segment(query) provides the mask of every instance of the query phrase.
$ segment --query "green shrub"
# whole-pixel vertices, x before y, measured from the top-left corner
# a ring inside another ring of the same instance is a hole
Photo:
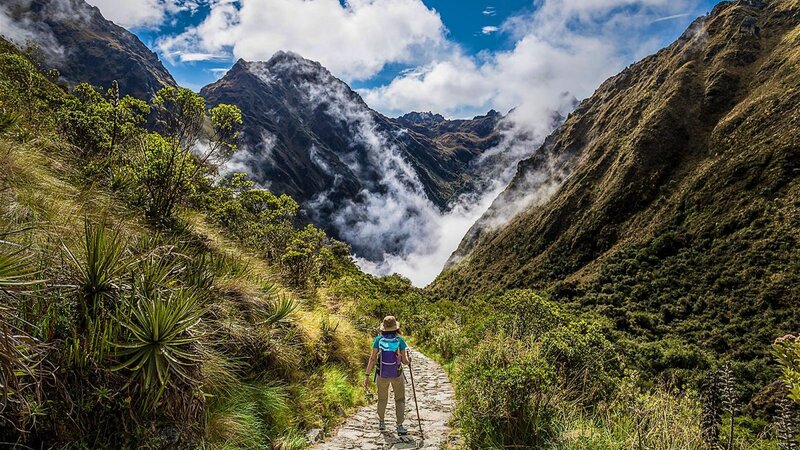
[[[361,392],[350,381],[345,371],[338,367],[334,366],[332,367],[326,367],[323,371],[323,394],[325,403],[330,406],[345,409],[353,407],[358,401]]]
[[[564,397],[571,399],[578,399],[586,405],[606,399],[614,390],[622,373],[621,359],[609,340],[605,337],[603,328],[598,324],[579,319],[546,332],[539,338],[543,352],[556,368],[564,388]]]
[[[120,100],[118,87],[115,81],[106,96],[87,83],[80,83],[73,90],[74,97],[68,99],[58,113],[58,123],[66,139],[81,150],[83,156],[94,158],[111,156],[119,146],[131,144],[141,132],[141,128],[145,125],[150,109],[146,102],[127,96]]]
[[[541,448],[554,440],[556,436],[555,408],[556,392],[554,388],[556,381],[556,370],[542,352],[540,346],[529,340],[525,342],[501,335],[488,338],[467,353],[456,375],[456,391],[458,402],[456,413],[467,446],[471,448],[499,448],[516,447]]]
[[[498,297],[494,297],[489,300],[492,312],[491,319],[499,329],[512,337],[521,338],[527,336],[538,336],[564,322],[564,316],[556,304],[548,301],[541,295],[531,290],[511,290]]]
[[[776,340],[773,346],[773,353],[781,367],[783,381],[789,391],[789,398],[800,404],[800,339],[793,335],[786,335]]]
[[[463,334],[463,330],[457,325],[443,326],[439,327],[430,333],[430,337],[426,339],[425,346],[433,350],[442,358],[447,361],[451,360],[457,356],[468,344]]]
[[[164,225],[173,220],[174,208],[185,201],[189,195],[197,191],[199,187],[207,182],[204,177],[208,163],[225,161],[235,150],[242,122],[238,108],[222,104],[210,109],[212,133],[208,136],[203,127],[206,119],[205,101],[198,95],[187,89],[179,89],[167,87],[158,91],[152,101],[159,133],[147,133],[141,141],[138,154],[131,158],[122,178],[128,177],[136,184],[144,187],[143,193],[133,198],[145,208],[148,216],[155,224]],[[203,137],[209,140],[200,145]]]

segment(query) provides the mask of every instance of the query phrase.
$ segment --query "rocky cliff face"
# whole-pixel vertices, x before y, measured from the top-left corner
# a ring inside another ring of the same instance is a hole
[[[655,337],[680,329],[679,337],[718,351],[750,351],[758,341],[762,353],[776,333],[798,327],[800,301],[800,203],[800,1],[746,1],[719,3],[709,16],[698,19],[675,43],[608,80],[575,110],[534,156],[522,162],[512,183],[465,239],[450,268],[436,281],[433,291],[446,298],[462,299],[490,289],[526,287],[551,290],[557,299],[609,316],[620,328]],[[725,338],[726,328],[748,329]]]
[[[480,182],[481,169],[473,163],[483,151],[495,145],[500,139],[496,129],[501,116],[495,112],[470,120],[446,120],[441,116],[428,113],[412,113],[396,119],[388,118],[370,109],[357,93],[319,64],[292,53],[279,52],[266,62],[238,61],[222,79],[202,89],[201,94],[209,104],[232,103],[241,107],[244,119],[243,151],[237,155],[233,164],[250,172],[254,179],[277,193],[288,193],[304,205],[313,221],[337,236],[352,216],[333,218],[346,204],[355,212],[368,196],[406,191],[411,203],[429,201],[444,211],[456,197]],[[416,207],[409,205],[406,213],[414,215]]]
[[[108,88],[113,80],[118,80],[122,95],[127,94],[146,99],[162,86],[176,86],[175,81],[158,59],[135,35],[105,19],[97,8],[91,6],[82,0],[6,0],[0,7],[0,16],[7,18],[6,29],[0,29],[0,33],[22,46],[28,39],[39,45],[45,57],[45,65],[59,70],[63,79],[70,85],[85,81],[97,86]]]

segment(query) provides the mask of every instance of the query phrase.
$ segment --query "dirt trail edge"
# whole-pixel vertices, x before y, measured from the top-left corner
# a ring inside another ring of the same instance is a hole
[[[421,441],[408,369],[404,368],[408,380],[406,390],[406,418],[404,424],[409,431],[408,436],[400,437],[395,433],[394,404],[393,394],[390,393],[389,403],[386,414],[386,430],[382,432],[377,428],[378,421],[375,403],[365,406],[349,417],[334,434],[311,448],[318,450],[359,449],[369,450],[386,449],[443,449],[450,438],[451,429],[448,425],[455,403],[454,392],[447,375],[440,365],[416,350],[411,349],[412,364],[422,425],[425,439]]]

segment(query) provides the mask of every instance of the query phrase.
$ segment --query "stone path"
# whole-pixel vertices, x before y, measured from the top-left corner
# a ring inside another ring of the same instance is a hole
[[[395,431],[393,394],[390,393],[389,403],[386,414],[386,431],[380,432],[377,427],[377,416],[375,403],[365,406],[347,419],[334,435],[310,448],[318,450],[361,449],[367,450],[390,449],[413,449],[417,448],[431,450],[444,448],[450,441],[451,429],[448,425],[455,402],[453,389],[445,372],[438,364],[419,352],[410,349],[420,413],[425,440],[421,439],[411,387],[410,376],[406,373],[408,380],[406,388],[406,418],[404,424],[409,431],[409,435],[399,438]]]

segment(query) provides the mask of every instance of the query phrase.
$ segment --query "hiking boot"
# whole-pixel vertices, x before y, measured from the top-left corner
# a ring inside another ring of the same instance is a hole
[[[386,429],[385,422],[383,421],[379,421],[379,425],[378,427],[380,431],[384,431]]]
[[[404,427],[402,425],[398,425],[396,429],[398,435],[402,436],[408,434],[408,430]]]

